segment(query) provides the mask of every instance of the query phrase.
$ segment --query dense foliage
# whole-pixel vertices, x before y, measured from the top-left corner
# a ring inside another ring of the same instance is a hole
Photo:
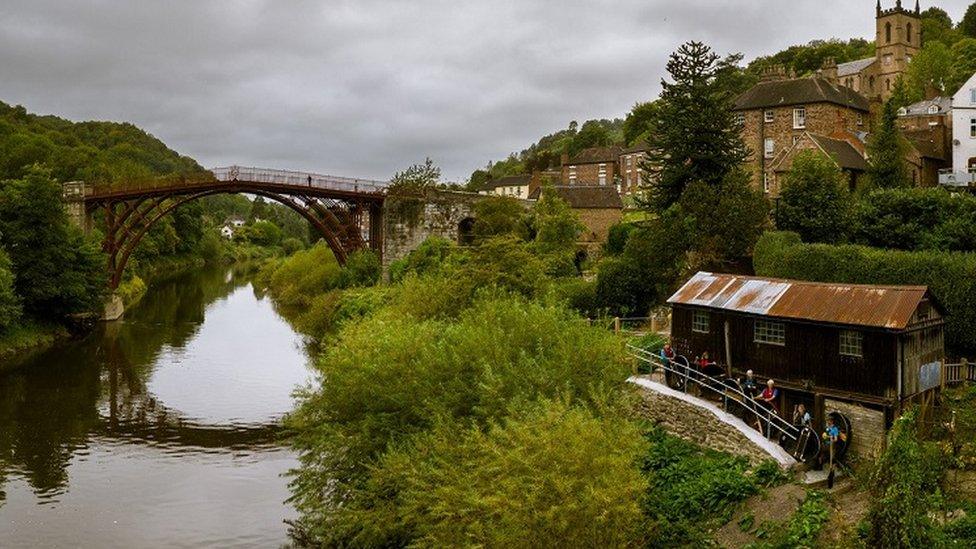
[[[887,101],[884,105],[877,125],[868,142],[868,150],[869,168],[867,173],[870,184],[875,188],[892,188],[907,187],[910,183],[905,162],[906,142],[897,126],[897,104],[893,101]]]
[[[946,344],[957,352],[976,350],[976,333],[971,329],[976,322],[976,254],[934,251],[913,252],[886,250],[856,245],[803,244],[796,233],[765,233],[755,247],[754,264],[756,273],[761,276],[806,280],[874,284],[927,285],[946,309]]]
[[[840,233],[850,232],[853,242],[881,248],[912,250],[925,250],[976,251],[976,198],[968,194],[953,194],[941,188],[912,188],[873,192],[859,198],[854,205],[853,217],[849,229]],[[805,237],[804,241],[817,241]]]
[[[850,198],[840,169],[833,161],[819,154],[804,151],[795,157],[790,171],[786,177],[776,213],[776,224],[779,229],[797,232],[806,242],[837,242],[845,240],[850,225]]]

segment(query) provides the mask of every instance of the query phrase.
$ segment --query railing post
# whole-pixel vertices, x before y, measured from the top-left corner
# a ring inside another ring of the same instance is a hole
[[[614,333],[618,335],[621,331],[621,322],[620,317],[614,317]]]

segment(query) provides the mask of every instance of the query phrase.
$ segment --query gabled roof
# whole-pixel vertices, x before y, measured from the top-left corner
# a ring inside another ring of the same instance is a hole
[[[532,175],[525,174],[521,175],[506,176],[493,179],[484,184],[484,188],[485,190],[503,187],[518,186],[525,186],[529,185]]]
[[[851,75],[858,74],[862,72],[876,61],[876,57],[871,57],[844,63],[842,63],[837,65],[837,73],[838,77],[851,76]]]
[[[558,197],[566,202],[574,209],[623,209],[623,203],[617,190],[614,186],[600,185],[587,186],[581,185],[572,185],[568,186],[552,186]],[[530,196],[531,199],[538,199],[541,195],[542,187],[534,190]]]
[[[919,116],[941,114],[947,114],[951,112],[952,104],[952,98],[948,97],[934,97],[936,98],[923,100],[904,107],[904,114],[899,113],[900,117],[911,116]],[[934,106],[938,109],[936,113],[930,113],[929,109]]]
[[[690,279],[669,299],[667,303],[699,306],[778,318],[896,330],[906,329],[922,300],[929,299],[941,313],[942,308],[924,286],[865,285],[800,281],[704,272],[699,272]]]
[[[832,83],[822,78],[814,77],[764,82],[760,82],[739,96],[734,103],[733,110],[749,110],[783,106],[822,103],[831,103],[863,111],[869,113],[869,103],[866,98],[850,88]]]
[[[651,146],[646,142],[642,142],[626,148],[621,151],[621,154],[630,154],[640,152],[647,152],[651,150]]]
[[[584,149],[578,153],[569,160],[569,164],[608,163],[617,161],[622,149],[618,146],[611,146],[607,147],[595,147]]]
[[[837,163],[840,168],[862,171],[866,171],[868,168],[867,160],[848,142],[843,140],[835,139],[811,133],[810,138],[826,153]]]

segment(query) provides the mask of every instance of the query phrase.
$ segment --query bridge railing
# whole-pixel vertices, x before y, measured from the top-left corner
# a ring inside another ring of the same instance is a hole
[[[349,192],[378,194],[386,192],[389,182],[319,174],[288,170],[271,169],[237,166],[233,166],[210,169],[217,180],[223,182],[240,181],[297,186],[305,186],[314,188],[345,191]]]
[[[665,361],[659,356],[645,349],[629,344],[628,349],[634,358],[651,366],[652,370],[659,369],[674,376],[680,381],[680,386],[686,391],[690,383],[696,384],[704,391],[716,394],[722,398],[724,408],[728,412],[730,403],[736,403],[757,419],[767,438],[771,438],[775,434],[796,442],[799,430],[791,423],[777,414],[770,408],[761,405],[756,400],[737,388],[726,384],[726,380],[710,376],[693,368],[685,357],[679,356],[672,360]]]

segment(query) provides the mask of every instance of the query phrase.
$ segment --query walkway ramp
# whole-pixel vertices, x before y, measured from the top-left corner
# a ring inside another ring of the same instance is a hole
[[[706,447],[743,456],[755,463],[771,458],[785,470],[794,467],[798,463],[788,452],[737,417],[724,411],[712,402],[670,388],[645,376],[634,376],[627,380],[641,388],[645,400],[644,412],[668,431],[676,435]]]

